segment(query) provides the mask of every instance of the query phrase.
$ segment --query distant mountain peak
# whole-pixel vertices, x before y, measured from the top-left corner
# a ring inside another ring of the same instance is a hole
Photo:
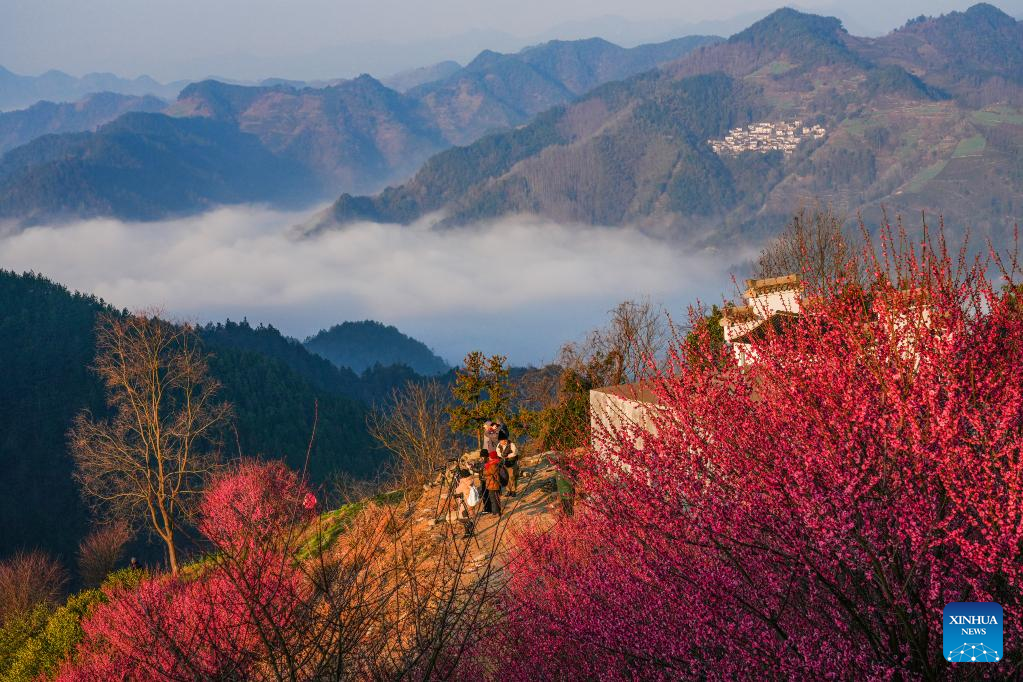
[[[619,47],[618,45],[601,37],[593,37],[575,40],[564,40],[556,39],[523,48],[518,54],[523,54],[533,51],[552,48],[556,49],[569,48],[573,49],[598,47]]]
[[[924,29],[930,27],[939,28],[964,27],[973,32],[997,31],[1016,28],[1017,20],[997,7],[987,3],[978,3],[963,11],[955,11],[933,17],[923,16],[908,21],[906,25],[896,31],[911,31]]]
[[[478,70],[487,68],[494,64],[502,60],[507,56],[489,49],[485,49],[478,54],[465,68],[467,70]]]
[[[836,42],[839,36],[846,33],[841,21],[836,18],[801,12],[792,8],[784,7],[773,12],[730,38],[729,42],[787,41],[796,38],[810,38],[832,42]]]
[[[307,349],[341,367],[346,367],[360,373],[375,366],[404,365],[423,375],[435,375],[444,373],[449,369],[447,363],[421,342],[400,332],[396,327],[371,320],[345,322],[322,331],[306,340],[304,344]]]
[[[161,84],[147,76],[123,78],[110,73],[89,73],[79,78],[58,70],[51,69],[37,76],[20,75],[0,66],[0,111],[24,109],[44,100],[59,103],[77,101],[89,94],[106,91],[135,96],[152,95],[167,99],[173,98],[185,83],[175,83]]]
[[[252,86],[229,83],[217,79],[209,78],[197,82],[191,83],[182,89],[179,94],[178,99],[187,99],[191,97],[213,93],[218,93],[222,94],[231,93],[247,93],[256,90],[272,88],[274,86]]]
[[[362,73],[350,82],[353,82],[363,84],[369,84],[382,85],[379,80],[378,80],[371,75],[367,73]]]
[[[403,71],[381,80],[385,85],[403,93],[417,86],[441,80],[459,71],[463,67],[458,62],[447,60],[423,67]]]
[[[777,10],[728,39],[727,45],[748,45],[758,52],[787,54],[812,65],[841,62],[862,65],[860,57],[848,47],[847,41],[849,36],[838,18],[805,13],[788,7]]]
[[[371,92],[386,92],[392,94],[396,94],[393,90],[376,78],[368,74],[364,73],[353,79],[340,83],[335,87],[339,89],[349,89],[354,91]]]
[[[1013,25],[1017,22],[1014,18],[995,6],[987,3],[978,3],[967,9],[963,14],[967,17],[974,20],[985,20],[994,24],[1009,25]]]
[[[959,97],[977,107],[993,98],[1010,101],[1019,96],[1005,91],[1005,80],[1023,86],[1023,24],[996,7],[982,2],[962,12],[952,12],[935,17],[919,17],[877,41],[875,54],[881,61],[894,59],[906,63],[915,62],[929,71],[931,82],[947,89],[960,89]],[[977,85],[986,81],[990,83],[985,88]],[[966,83],[972,83],[967,88],[961,87]]]

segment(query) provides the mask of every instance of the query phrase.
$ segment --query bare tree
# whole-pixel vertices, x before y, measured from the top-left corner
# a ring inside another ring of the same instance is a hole
[[[26,613],[38,604],[55,605],[59,602],[67,581],[67,573],[61,564],[41,551],[20,552],[0,564],[0,626],[11,618]]]
[[[610,312],[607,326],[592,331],[582,342],[565,344],[560,352],[560,372],[546,371],[539,381],[528,387],[531,398],[520,412],[519,419],[527,425],[531,434],[542,448],[570,449],[588,442],[589,416],[589,391],[594,388],[642,381],[662,361],[670,334],[669,321],[664,311],[647,300],[621,302]]]
[[[639,380],[648,374],[652,363],[656,364],[664,350],[668,339],[667,316],[648,300],[635,301],[629,300],[621,303],[609,312],[610,319],[606,327],[592,331],[582,344],[567,344],[561,352],[561,365],[586,377],[593,386],[615,385]]]
[[[498,599],[509,576],[504,568],[511,559],[504,539],[509,520],[500,517],[479,523],[474,534],[466,538],[463,525],[450,522],[423,524],[422,517],[444,518],[458,467],[449,467],[440,482],[414,498],[388,505],[367,501],[345,519],[282,513],[294,523],[272,537],[253,532],[252,543],[210,540],[216,549],[201,578],[184,581],[187,587],[155,601],[130,594],[118,603],[124,616],[109,623],[116,651],[131,663],[137,678],[292,680],[411,680],[452,679],[460,661],[496,623]]]
[[[80,543],[78,555],[79,574],[86,586],[93,587],[99,586],[107,576],[116,569],[119,562],[123,559],[125,546],[131,538],[131,530],[124,521],[119,520],[112,523],[96,526]]]
[[[444,464],[453,446],[448,415],[447,391],[436,380],[423,383],[409,382],[400,390],[393,390],[391,403],[387,408],[373,411],[368,420],[369,432],[378,443],[394,455],[393,475],[404,486],[417,487],[433,476],[437,469]]]
[[[87,410],[77,416],[70,435],[71,447],[77,465],[76,476],[89,500],[99,511],[130,523],[147,525],[165,543],[172,574],[178,571],[176,533],[180,518],[199,486],[218,458],[217,429],[230,413],[230,406],[215,399],[220,384],[208,375],[207,364],[193,329],[187,325],[174,325],[158,318],[154,312],[126,316],[114,314],[102,315],[97,324],[97,354],[95,368],[106,387],[107,399],[115,415],[109,420],[97,420]]]
[[[766,278],[795,274],[800,276],[805,284],[813,291],[822,291],[831,283],[839,282],[856,283],[860,281],[860,258],[854,240],[843,227],[845,220],[830,208],[817,207],[812,210],[800,209],[786,227],[784,232],[767,245],[762,252],[754,271],[756,278]]]

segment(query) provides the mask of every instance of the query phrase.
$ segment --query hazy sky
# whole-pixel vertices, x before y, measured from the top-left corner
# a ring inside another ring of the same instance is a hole
[[[56,68],[78,75],[90,71],[109,71],[132,76],[146,73],[163,80],[199,78],[211,74],[248,80],[274,76],[304,79],[344,77],[366,72],[381,76],[400,69],[448,58],[464,61],[484,47],[507,51],[553,37],[574,38],[600,35],[624,43],[666,39],[695,31],[729,34],[783,3],[778,0],[719,0],[713,3],[687,0],[320,0],[0,0],[0,64],[18,73],[34,74]],[[901,24],[909,17],[966,8],[973,2],[949,0],[863,0],[853,3],[824,0],[804,0],[796,7],[841,17],[850,31],[857,34],[879,34]],[[1013,16],[1023,16],[1023,0],[1001,0],[994,3]]]

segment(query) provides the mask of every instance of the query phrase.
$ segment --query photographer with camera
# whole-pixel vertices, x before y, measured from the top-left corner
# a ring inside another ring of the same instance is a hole
[[[489,452],[495,451],[499,442],[500,432],[500,424],[491,420],[487,420],[483,426],[483,448]]]
[[[457,466],[453,472],[454,478],[454,489],[451,497],[453,501],[448,516],[448,521],[453,522],[457,521],[462,524],[464,531],[464,538],[471,538],[474,533],[475,519],[481,498],[479,489],[474,483],[472,471]]]

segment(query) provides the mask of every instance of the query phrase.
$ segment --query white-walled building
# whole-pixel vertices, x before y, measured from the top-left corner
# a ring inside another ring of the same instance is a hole
[[[646,382],[633,383],[594,389],[590,390],[590,410],[591,432],[594,434],[619,432],[624,426],[635,425],[650,433],[655,433],[653,414],[659,404],[659,399]],[[636,447],[642,450],[643,440],[641,435],[636,440]]]
[[[756,360],[751,341],[769,331],[780,332],[799,315],[803,288],[798,275],[788,275],[774,278],[747,280],[747,287],[743,295],[745,306],[726,306],[722,312],[721,323],[725,338],[740,365],[748,365]],[[590,390],[590,421],[593,434],[620,432],[623,427],[638,426],[643,432],[656,433],[654,416],[659,407],[659,398],[646,381],[594,389]],[[640,434],[636,440],[636,448],[643,448],[643,438]],[[600,449],[596,437],[592,445]]]
[[[751,343],[753,339],[769,330],[780,331],[799,314],[802,289],[802,284],[797,274],[771,278],[747,280],[747,288],[743,295],[745,306],[726,306],[722,312],[721,324],[724,332],[724,337],[740,365],[747,365],[756,360]]]

